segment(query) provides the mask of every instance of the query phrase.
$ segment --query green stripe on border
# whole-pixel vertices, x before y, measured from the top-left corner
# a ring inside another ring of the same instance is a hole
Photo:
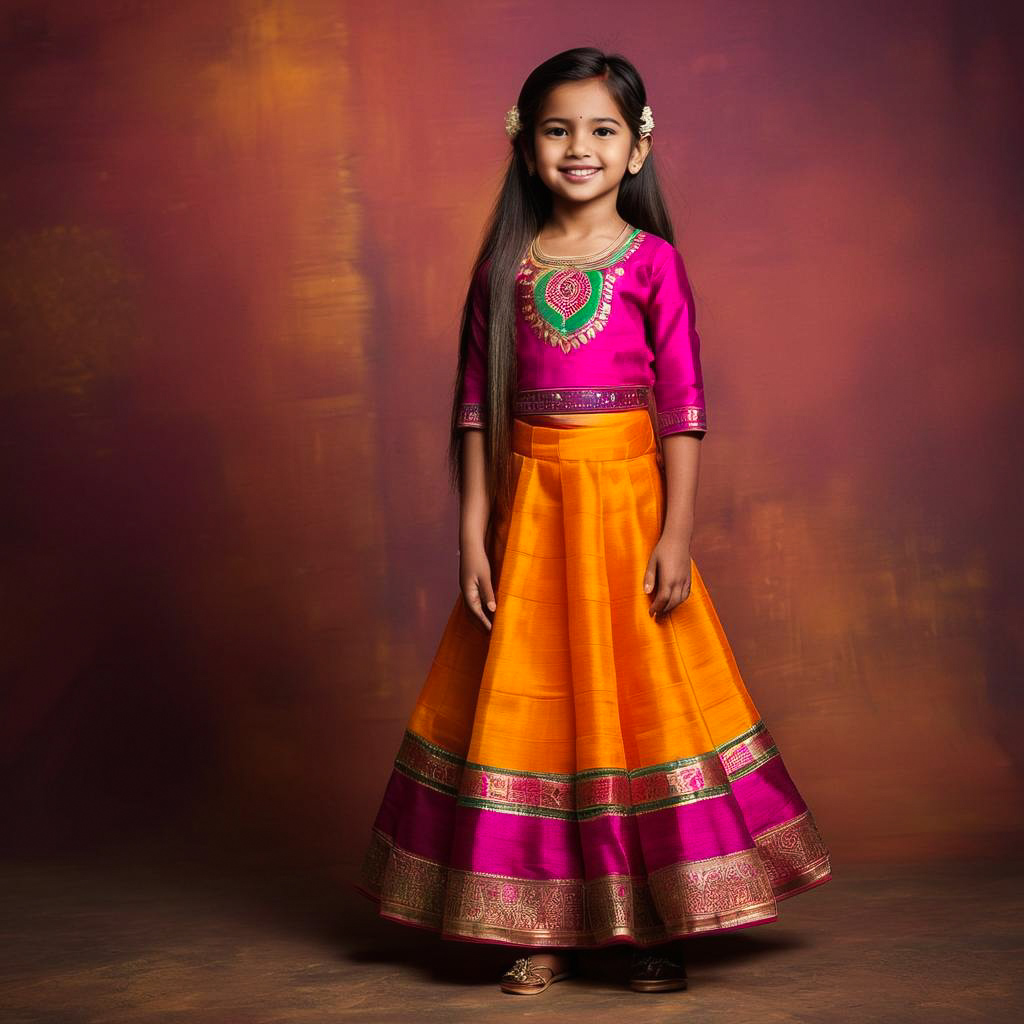
[[[632,770],[616,768],[597,768],[569,774],[525,771],[472,762],[440,747],[421,736],[407,729],[405,735],[431,753],[455,765],[483,772],[494,772],[518,777],[544,779],[564,783],[572,783],[591,778],[616,776],[631,779],[696,764],[715,756],[721,758],[732,748],[768,730],[761,719],[738,736],[707,752]],[[773,743],[769,751],[735,773],[728,773],[730,778],[738,778],[777,754],[778,750]]]

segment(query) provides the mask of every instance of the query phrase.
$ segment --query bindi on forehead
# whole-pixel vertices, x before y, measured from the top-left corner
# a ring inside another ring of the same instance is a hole
[[[589,118],[589,121],[596,124],[605,123],[619,125],[620,121],[615,117],[606,115],[604,116],[593,116]],[[571,118],[553,115],[541,119],[541,125],[551,122],[558,123],[569,123]],[[582,121],[587,119],[585,112],[575,115],[575,119]]]

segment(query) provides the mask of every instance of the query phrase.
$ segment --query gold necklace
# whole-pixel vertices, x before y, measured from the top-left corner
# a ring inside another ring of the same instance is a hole
[[[615,251],[619,244],[619,240],[625,231],[630,227],[627,222],[612,242],[595,253],[571,258],[560,258],[550,257],[541,251],[537,243],[539,235],[535,237],[531,245],[531,251],[539,260],[550,265],[569,266],[584,262],[600,259]]]
[[[597,252],[588,255],[570,258],[559,258],[549,257],[541,251],[537,243],[539,235],[535,237],[531,244],[531,254],[537,262],[556,267],[576,267],[584,263],[599,261],[614,253],[620,245],[620,239],[625,232],[630,229],[630,225],[626,222],[623,227],[613,241]]]

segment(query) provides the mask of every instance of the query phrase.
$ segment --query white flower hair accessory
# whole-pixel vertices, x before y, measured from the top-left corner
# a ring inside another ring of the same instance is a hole
[[[654,126],[654,121],[651,106],[645,105],[642,112],[640,124],[640,139],[649,136],[653,130]]]
[[[505,115],[505,126],[506,132],[510,139],[514,139],[522,127],[519,115],[518,107],[515,105],[507,111]]]

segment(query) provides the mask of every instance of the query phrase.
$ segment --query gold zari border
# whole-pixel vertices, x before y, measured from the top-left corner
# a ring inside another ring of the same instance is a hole
[[[755,838],[755,848],[713,858],[670,865],[646,876],[608,875],[588,881],[581,879],[534,880],[454,869],[404,850],[376,828],[361,869],[361,891],[377,902],[381,915],[437,931],[449,936],[531,946],[597,946],[621,938],[646,947],[677,937],[772,921],[778,916],[777,901],[830,878],[829,857],[809,810],[799,816]]]
[[[470,427],[483,426],[483,403],[463,403],[460,407],[459,414],[456,425],[459,427]]]
[[[422,784],[457,799],[459,805],[511,813],[572,820],[585,820],[605,814],[644,814],[726,794],[731,784],[780,754],[763,721],[759,721],[737,737],[706,753],[637,769],[597,768],[573,774],[533,773],[473,763],[407,730],[393,765],[396,770]]]
[[[661,434],[675,432],[675,428],[682,426],[687,430],[707,430],[707,416],[706,409],[702,406],[683,406],[658,413],[658,427]]]

